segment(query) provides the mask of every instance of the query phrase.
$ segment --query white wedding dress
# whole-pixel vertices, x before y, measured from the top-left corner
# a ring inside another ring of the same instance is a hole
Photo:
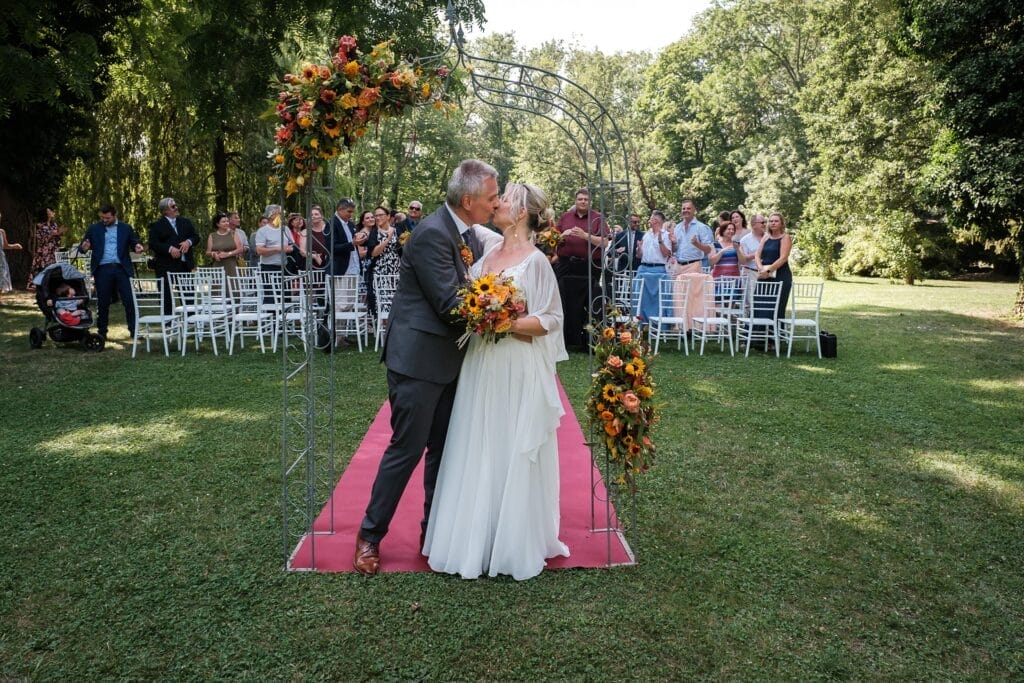
[[[473,579],[484,573],[493,576],[504,574],[521,581],[540,574],[548,557],[569,556],[569,548],[559,541],[559,468],[556,432],[563,412],[555,377],[555,363],[566,358],[561,329],[563,316],[557,284],[549,261],[536,249],[519,264],[504,271],[526,297],[528,314],[537,317],[549,334],[534,338],[531,344],[508,336],[495,343],[473,336],[461,371],[423,548],[431,569]],[[474,278],[485,272],[486,256],[470,270]]]

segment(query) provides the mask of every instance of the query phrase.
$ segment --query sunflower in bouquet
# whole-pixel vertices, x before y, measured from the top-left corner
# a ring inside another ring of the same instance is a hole
[[[464,321],[466,331],[457,341],[459,348],[463,348],[473,334],[479,335],[486,340],[495,342],[511,333],[513,321],[526,314],[526,301],[519,289],[514,285],[511,277],[493,273],[482,275],[458,291],[461,302],[451,313]]]
[[[656,450],[650,434],[660,419],[660,408],[654,403],[655,385],[651,370],[652,353],[635,323],[607,325],[593,330],[596,340],[593,346],[596,361],[601,365],[593,375],[587,406],[587,412],[592,424],[599,430],[612,462],[621,468],[615,483],[635,488],[636,476],[651,468]]]
[[[554,227],[550,227],[536,234],[535,241],[536,245],[540,248],[542,252],[549,256],[555,254],[558,248],[564,240],[563,234]]]

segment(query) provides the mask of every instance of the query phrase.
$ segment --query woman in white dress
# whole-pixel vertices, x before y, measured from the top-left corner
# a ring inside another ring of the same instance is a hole
[[[528,315],[513,322],[513,334],[493,343],[472,336],[460,377],[422,551],[434,571],[458,574],[467,579],[504,574],[521,581],[540,574],[547,558],[570,555],[567,547],[559,541],[559,469],[556,431],[563,412],[555,376],[555,363],[567,358],[561,331],[563,315],[555,274],[545,255],[533,245],[533,233],[548,227],[552,217],[545,194],[535,186],[509,183],[493,221],[502,231],[505,239],[471,267],[473,278],[489,272],[509,275],[527,300]]]

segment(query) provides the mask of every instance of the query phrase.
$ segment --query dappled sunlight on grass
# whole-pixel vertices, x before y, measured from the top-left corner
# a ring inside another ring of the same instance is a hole
[[[180,444],[190,435],[190,431],[183,425],[170,424],[162,418],[159,422],[155,421],[137,425],[105,423],[72,430],[53,439],[39,443],[38,448],[51,454],[78,457],[84,457],[100,455],[137,455],[143,452],[139,450],[139,446],[144,444],[147,452],[159,447]]]
[[[251,410],[231,409],[204,408],[192,408],[179,411],[178,415],[191,421],[196,419],[207,420],[229,420],[233,422],[246,423],[255,423],[265,419],[265,415],[258,414]]]
[[[989,493],[997,501],[1013,509],[1024,512],[1024,487],[1018,484],[982,471],[980,467],[962,456],[949,452],[932,452],[918,455],[914,460],[924,468],[941,475],[965,489]]]
[[[889,525],[879,516],[865,510],[859,508],[852,510],[834,510],[829,512],[828,516],[835,520],[850,526],[861,531],[875,533],[885,532],[889,530]]]
[[[794,364],[793,368],[809,372],[827,375],[832,375],[836,372],[834,368],[814,365],[798,364]]]
[[[977,379],[967,380],[965,383],[972,388],[977,390],[990,392],[1011,390],[1024,388],[1024,377],[1017,377],[1018,378],[984,379]]]
[[[912,372],[926,369],[924,365],[916,363],[905,363],[893,363],[883,364],[878,366],[880,369],[899,372]]]

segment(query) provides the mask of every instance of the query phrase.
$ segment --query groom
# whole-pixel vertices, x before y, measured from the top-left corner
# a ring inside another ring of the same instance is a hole
[[[356,543],[353,565],[362,575],[376,575],[380,564],[379,547],[410,477],[426,448],[424,479],[425,500],[421,536],[425,532],[464,351],[455,342],[463,331],[451,314],[457,303],[457,290],[467,281],[469,261],[480,258],[490,243],[500,241],[500,235],[474,225],[490,222],[498,206],[497,170],[482,161],[472,159],[461,162],[448,184],[446,203],[420,222],[403,251],[398,287],[392,302],[382,360],[386,364],[393,436],[383,455]],[[472,252],[472,259],[463,257],[463,247]]]

